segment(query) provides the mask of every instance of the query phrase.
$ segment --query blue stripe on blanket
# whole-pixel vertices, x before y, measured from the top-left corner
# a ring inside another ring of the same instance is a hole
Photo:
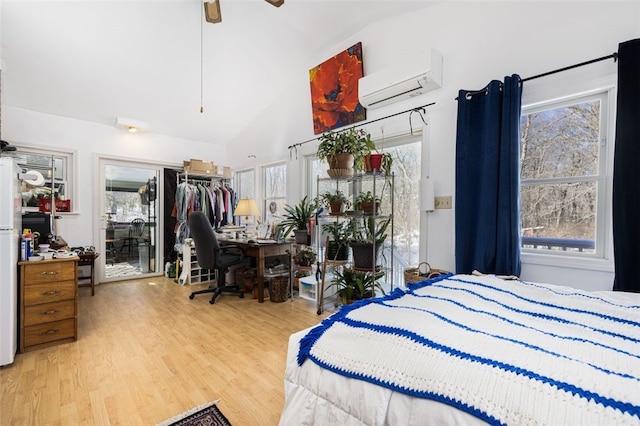
[[[426,388],[410,387],[400,382],[362,372],[352,371],[340,365],[340,358],[326,359],[313,353],[314,347],[319,341],[326,345],[325,334],[338,323],[352,330],[363,329],[383,335],[405,338],[422,347],[427,347],[448,355],[453,362],[467,361],[473,364],[490,366],[503,373],[512,373],[519,377],[525,377],[534,382],[547,384],[557,391],[579,396],[599,409],[614,409],[640,420],[640,405],[638,401],[640,390],[640,378],[634,373],[623,370],[624,366],[610,365],[606,362],[607,352],[616,353],[618,357],[626,357],[635,364],[637,373],[640,354],[633,351],[640,351],[639,339],[620,332],[606,330],[607,323],[618,324],[624,327],[638,327],[640,321],[626,317],[629,311],[637,310],[637,305],[621,305],[579,292],[571,293],[560,293],[549,287],[517,282],[537,292],[554,293],[554,297],[566,298],[565,302],[575,303],[574,299],[583,299],[614,308],[609,312],[597,312],[564,303],[547,302],[519,294],[515,291],[474,278],[447,275],[431,280],[410,284],[405,292],[399,288],[387,296],[363,301],[342,308],[313,329],[301,340],[297,359],[300,366],[308,358],[322,367],[342,375],[362,380],[413,396],[432,399],[454,406],[486,421],[499,424],[505,420],[485,407],[461,400],[458,395],[447,395],[429,388],[427,377],[424,381]],[[484,356],[456,348],[442,340],[436,340],[413,329],[409,323],[407,327],[394,325],[387,318],[403,310],[423,313],[427,322],[430,318],[472,335],[483,336],[509,343],[511,347],[521,347],[530,357],[532,353],[545,354],[569,365],[581,365],[623,382],[612,382],[614,386],[634,384],[635,400],[625,401],[608,394],[606,387],[592,389],[549,375],[549,371],[541,372],[497,359],[493,356]],[[579,354],[565,354],[535,343],[540,335],[564,341],[586,344],[601,352],[604,359],[598,362],[580,359]],[[494,318],[500,326],[494,331],[477,328],[448,317],[448,310],[436,311],[430,307],[436,303],[453,306],[462,311]],[[357,312],[360,318],[367,316],[367,309],[374,306],[388,310],[389,315],[382,315],[375,310],[375,318],[367,317],[367,322],[350,317]],[[522,321],[528,317],[541,319],[555,327],[551,331]],[[588,330],[594,336],[584,337],[567,335],[564,329],[568,327]],[[576,318],[584,318],[597,324],[584,324],[575,319],[564,318],[563,313]],[[616,340],[622,340],[634,350],[614,346]],[[468,305],[471,301],[483,303],[479,309]],[[516,314],[519,320],[508,318],[505,314]],[[492,307],[499,308],[503,315],[493,312]],[[513,307],[508,304],[510,300],[519,307]],[[508,326],[505,335],[500,334]],[[542,311],[532,311],[533,307]],[[333,342],[338,347],[341,342]],[[509,337],[512,332],[516,337]]]

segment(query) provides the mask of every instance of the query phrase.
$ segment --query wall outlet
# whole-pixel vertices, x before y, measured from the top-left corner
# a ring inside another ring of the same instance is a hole
[[[434,200],[434,205],[435,209],[451,209],[452,207],[452,196],[436,196]]]

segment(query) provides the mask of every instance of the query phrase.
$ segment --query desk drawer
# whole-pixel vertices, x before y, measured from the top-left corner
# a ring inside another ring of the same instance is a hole
[[[76,295],[76,283],[73,279],[72,281],[56,282],[45,284],[28,285],[23,287],[24,293],[24,305],[27,306],[38,304],[61,301],[64,300],[75,299]]]
[[[41,261],[36,263],[27,265],[24,266],[24,285],[27,286],[34,284],[43,283],[54,281],[59,281],[74,280],[76,272],[75,269],[75,263],[70,261],[60,262]]]
[[[75,319],[67,319],[59,321],[25,327],[24,332],[24,346],[26,347],[68,338],[75,338]]]
[[[64,301],[35,305],[25,307],[24,322],[25,326],[29,326],[67,319],[75,317],[75,300],[66,300]]]

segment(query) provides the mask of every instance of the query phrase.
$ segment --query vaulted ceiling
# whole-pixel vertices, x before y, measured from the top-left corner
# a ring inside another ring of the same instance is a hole
[[[110,125],[120,116],[146,123],[149,132],[213,143],[226,144],[285,91],[292,76],[306,73],[319,53],[339,43],[372,23],[428,7],[435,2],[424,0],[403,1],[399,0],[287,0],[279,9],[262,0],[220,0],[223,22],[212,25],[204,20],[202,0],[112,0],[106,1],[4,0],[0,2],[3,82],[2,101],[4,105]]]

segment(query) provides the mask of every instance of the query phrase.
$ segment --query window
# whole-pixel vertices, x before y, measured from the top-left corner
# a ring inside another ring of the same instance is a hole
[[[262,216],[266,224],[271,224],[273,219],[280,219],[284,212],[284,208],[286,201],[286,163],[277,163],[279,164],[268,165],[263,167],[263,177],[264,189],[261,206]]]
[[[253,169],[235,172],[234,181],[234,189],[236,193],[236,197],[238,200],[244,198],[255,199],[256,192],[255,189],[255,171]],[[240,218],[236,216],[235,222],[238,226],[240,223]]]
[[[39,187],[32,187],[23,182],[22,187],[23,211],[38,211],[41,198],[51,198],[52,181],[53,181],[55,198],[61,200],[71,200],[73,197],[73,154],[70,152],[65,152],[49,151],[45,149],[37,149],[26,147],[19,147],[16,151],[4,154],[10,155],[16,159],[17,164],[27,171],[31,170],[40,172],[43,176],[45,181],[44,185]],[[72,201],[70,205],[72,210],[75,208]]]
[[[606,157],[606,140],[608,120],[608,92],[600,93],[552,102],[532,108],[523,108],[521,119],[521,219],[523,251],[558,254],[574,254],[582,256],[604,256],[607,166]]]

